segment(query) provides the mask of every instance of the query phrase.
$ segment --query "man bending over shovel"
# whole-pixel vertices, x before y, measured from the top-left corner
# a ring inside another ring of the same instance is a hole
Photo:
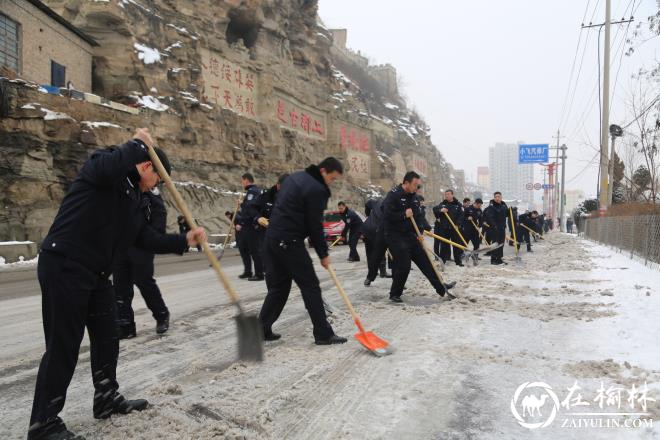
[[[141,205],[142,194],[154,188],[161,178],[150,161],[146,146],[154,144],[147,129],[139,129],[132,140],[118,147],[94,152],[84,165],[65,196],[53,223],[43,243],[38,264],[38,277],[42,292],[42,310],[46,349],[39,367],[27,440],[80,440],[84,438],[69,431],[58,415],[64,406],[67,390],[74,372],[85,327],[88,331],[90,342],[90,358],[94,388],[93,415],[98,419],[145,409],[149,403],[144,399],[127,400],[119,393],[116,372],[119,344],[114,290],[108,279],[119,258],[125,255],[131,245],[155,253],[182,253],[188,248],[206,240],[206,233],[200,228],[181,234],[161,234],[146,225]],[[156,151],[169,173],[169,162],[163,150]]]
[[[323,214],[331,193],[328,186],[343,175],[343,166],[336,158],[328,157],[317,165],[312,165],[304,170],[292,174],[284,181],[273,209],[265,239],[264,248],[266,279],[268,292],[261,309],[259,317],[263,326],[265,340],[270,341],[279,339],[281,335],[273,332],[272,327],[279,317],[288,299],[293,280],[299,286],[305,306],[313,323],[313,333],[316,345],[325,345],[345,343],[348,339],[336,335],[326,317],[319,281],[311,259],[303,241],[308,237],[324,268],[328,269],[330,265],[328,247],[323,234]]]
[[[439,295],[444,297],[448,288],[453,287],[453,283],[446,285],[440,280],[423,248],[420,244],[424,240],[423,236],[417,236],[411,218],[430,229],[429,225],[423,220],[419,199],[416,194],[421,182],[419,174],[409,170],[405,175],[402,183],[390,191],[383,202],[383,221],[386,243],[393,256],[394,264],[392,285],[390,291],[390,301],[397,303],[402,303],[401,297],[411,268],[411,261],[414,262],[431,283]]]

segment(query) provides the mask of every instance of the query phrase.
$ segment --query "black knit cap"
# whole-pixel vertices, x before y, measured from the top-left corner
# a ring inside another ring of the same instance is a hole
[[[159,159],[166,171],[168,175],[171,175],[171,165],[167,155],[166,154],[163,150],[158,147],[154,147],[154,149]]]

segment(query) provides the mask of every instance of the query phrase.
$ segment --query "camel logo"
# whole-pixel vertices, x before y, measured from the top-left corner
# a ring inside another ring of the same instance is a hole
[[[519,386],[514,395],[510,404],[512,413],[520,425],[526,428],[531,429],[541,428],[550,425],[555,418],[560,405],[559,401],[557,396],[550,386],[542,382],[526,382]],[[552,406],[551,410],[546,404],[548,400]],[[525,395],[521,398],[522,391],[526,391]],[[522,408],[522,416],[518,409],[518,408]]]

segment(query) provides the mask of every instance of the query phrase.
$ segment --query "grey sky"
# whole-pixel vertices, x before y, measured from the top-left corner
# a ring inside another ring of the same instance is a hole
[[[319,14],[328,28],[348,28],[348,46],[361,52],[377,63],[392,63],[403,77],[409,103],[417,108],[431,127],[432,140],[455,167],[465,169],[467,177],[476,180],[476,166],[488,164],[488,148],[496,142],[556,143],[552,137],[556,134],[583,17],[588,3],[587,23],[595,10],[594,23],[604,21],[604,0],[504,0],[441,1],[429,0],[320,0]],[[582,44],[589,37],[573,107],[564,125],[562,142],[568,145],[567,188],[583,189],[588,195],[595,193],[597,163],[587,166],[597,151],[584,143],[598,144],[599,129],[597,85],[597,29],[582,32]],[[639,47],[632,57],[624,57],[612,104],[612,123],[631,119],[622,106],[623,100],[629,94],[631,73],[660,59],[658,37]],[[612,30],[612,85],[619,65],[619,48],[627,27],[619,25],[621,29],[615,40],[616,26]],[[656,0],[637,0],[635,18],[642,21],[657,11]],[[612,0],[613,19],[620,19],[625,9],[629,18],[633,0]],[[576,75],[582,53],[583,44],[577,58]],[[584,129],[580,128],[579,120],[585,120]]]

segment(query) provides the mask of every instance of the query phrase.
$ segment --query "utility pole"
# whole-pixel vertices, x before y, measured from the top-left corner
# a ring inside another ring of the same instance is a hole
[[[607,210],[609,185],[608,178],[608,143],[609,139],[608,135],[609,123],[609,87],[610,65],[610,39],[611,17],[611,0],[606,0],[606,2],[604,48],[603,81],[603,90],[601,132],[600,159],[600,181],[599,204],[599,211],[601,215]]]
[[[609,126],[609,132],[611,136],[611,148],[609,164],[608,177],[608,202],[610,207],[613,203],[613,188],[614,178],[613,174],[615,157],[615,138],[623,136],[623,131],[621,127],[617,125],[613,124]]]
[[[611,19],[611,0],[606,0],[606,14],[605,22],[601,24],[592,24],[586,25],[582,24],[582,29],[599,27],[599,41],[600,39],[600,31],[605,28],[604,54],[603,73],[603,92],[601,130],[599,179],[597,190],[600,214],[603,214],[612,202],[613,169],[614,155],[614,140],[612,140],[612,151],[610,155],[610,159],[608,162],[608,127],[611,133],[612,128],[609,125],[609,101],[610,51],[610,30],[612,24],[628,24],[634,21],[632,14],[628,20],[624,19],[612,22]]]
[[[542,213],[547,213],[548,192],[547,186],[547,182],[546,178],[547,170],[544,165],[543,172],[543,208]]]
[[[551,191],[552,191],[553,206],[551,219],[554,224],[560,201],[559,200],[560,194],[558,184],[555,184]],[[558,128],[556,140],[557,139],[555,164],[556,173],[556,177],[555,182],[559,182],[559,152],[560,148],[559,143],[561,138],[559,129]]]
[[[565,216],[565,182],[566,158],[567,158],[566,153],[567,147],[564,143],[561,147],[562,153],[562,169],[560,201],[560,228],[561,232],[566,232],[564,216]]]

